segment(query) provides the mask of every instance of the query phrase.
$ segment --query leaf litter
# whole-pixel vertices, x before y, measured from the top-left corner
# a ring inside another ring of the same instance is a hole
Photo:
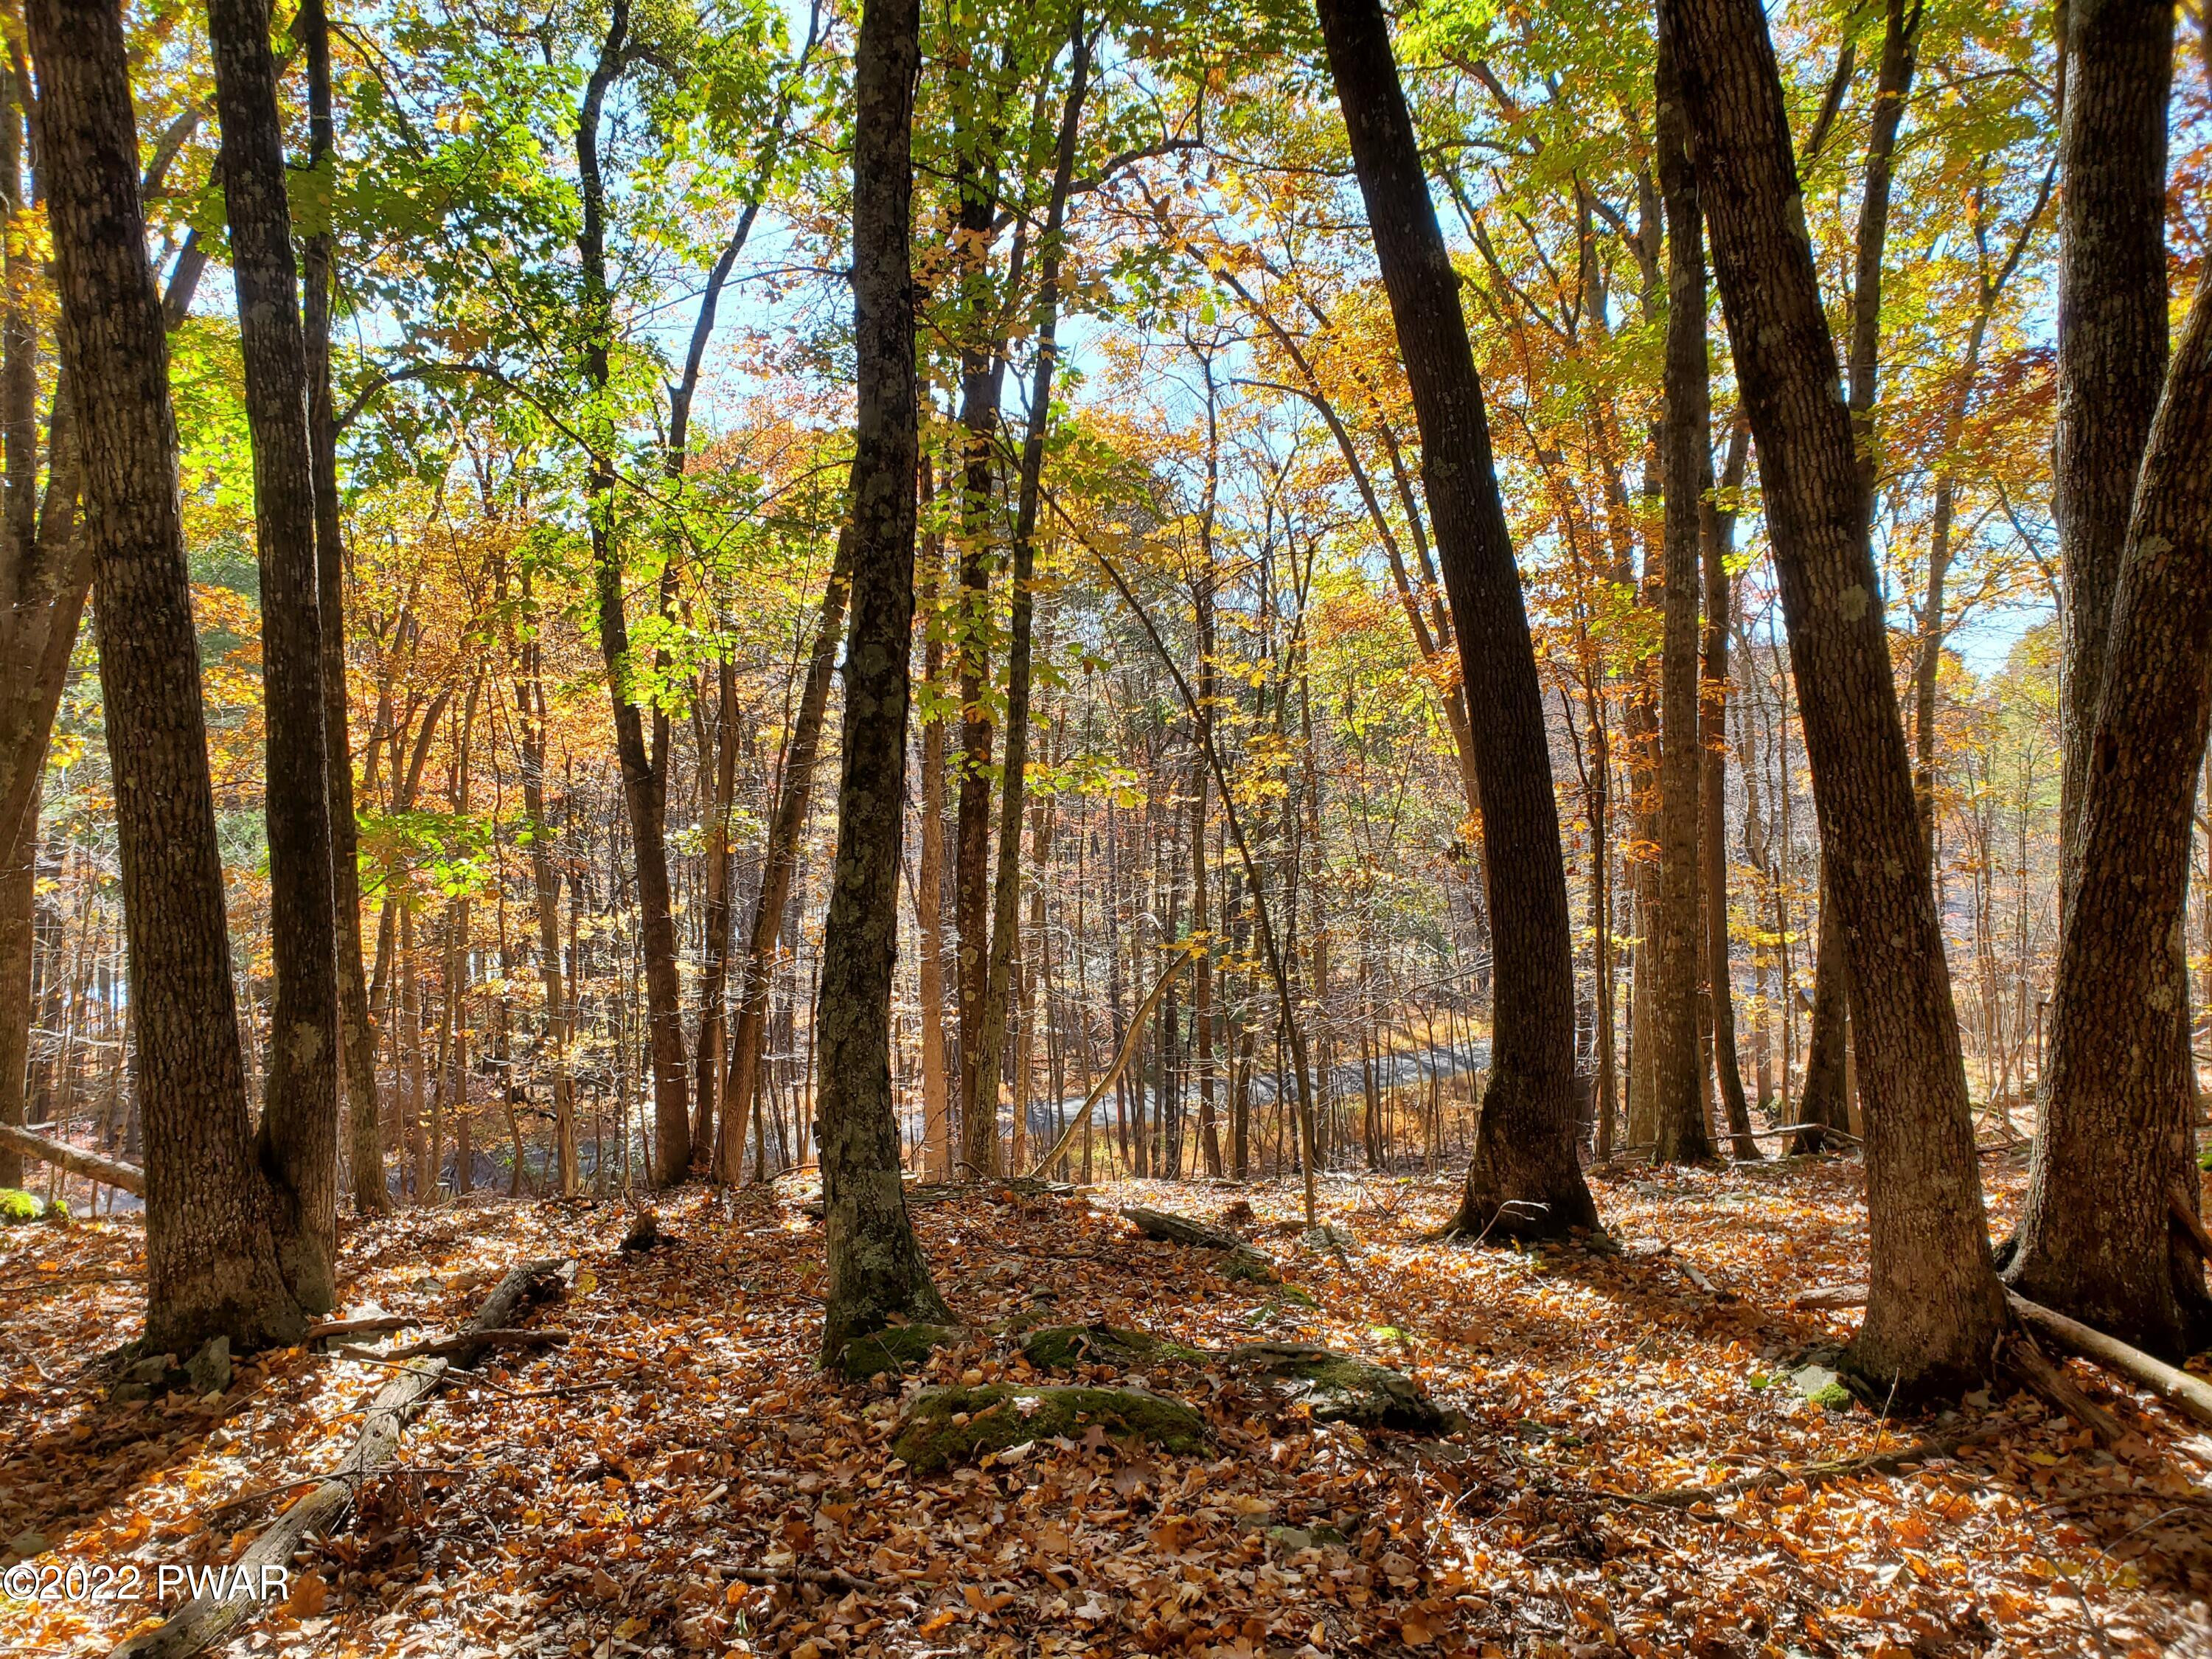
[[[1932,1422],[1891,1422],[1802,1383],[1806,1358],[1846,1340],[1856,1313],[1807,1291],[1864,1280],[1863,1170],[1854,1161],[1796,1161],[1705,1170],[1599,1170],[1592,1182],[1617,1249],[1476,1249],[1426,1242],[1456,1197],[1450,1181],[1337,1177],[1323,1182],[1327,1231],[1306,1233],[1292,1189],[1134,1181],[1066,1196],[975,1184],[914,1206],[915,1226],[963,1333],[902,1376],[850,1386],[817,1372],[822,1233],[792,1188],[660,1195],[661,1248],[623,1251],[630,1212],[619,1202],[483,1203],[345,1224],[342,1316],[408,1316],[421,1328],[346,1344],[428,1340],[458,1329],[505,1267],[536,1255],[576,1260],[563,1346],[502,1351],[451,1383],[408,1433],[396,1465],[363,1482],[350,1524],[296,1561],[290,1599],[255,1620],[232,1652],[396,1656],[979,1655],[1656,1655],[2212,1654],[2212,1443],[2153,1401],[2076,1363],[2069,1373],[2129,1430],[2112,1450],[2031,1394],[1991,1390]],[[110,1404],[111,1355],[138,1330],[143,1235],[128,1224],[94,1223],[0,1240],[0,1548],[37,1565],[213,1565],[233,1561],[312,1475],[341,1461],[386,1369],[295,1348],[242,1362],[222,1395]],[[1007,1395],[1054,1382],[1141,1388],[1200,1410],[1212,1444],[1178,1456],[1090,1427],[1033,1437],[921,1477],[892,1454],[906,1405],[926,1386]],[[1403,1372],[1464,1424],[1427,1438],[1315,1419],[1310,1404],[1220,1356],[1255,1342],[1317,1345]],[[96,1655],[159,1618],[151,1601],[0,1598],[0,1652]],[[1279,1283],[1223,1274],[1223,1256],[1140,1237],[1115,1211],[1133,1204],[1229,1228],[1272,1259]],[[1032,1366],[1023,1338],[1045,1325],[1144,1332],[1157,1346],[1083,1345],[1072,1370]],[[1920,1440],[1956,1449],[1893,1474],[1803,1476]],[[1996,1171],[1990,1204],[2003,1228],[2023,1182]]]

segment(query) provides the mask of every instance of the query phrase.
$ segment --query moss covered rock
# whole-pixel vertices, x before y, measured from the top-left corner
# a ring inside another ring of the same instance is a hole
[[[917,1474],[928,1474],[967,1458],[1037,1440],[1083,1437],[1095,1426],[1115,1439],[1136,1439],[1169,1453],[1195,1453],[1206,1449],[1208,1440],[1203,1420],[1190,1406],[1136,1388],[1025,1387],[1000,1383],[972,1388],[942,1387],[922,1389],[911,1403],[892,1450]]]
[[[1231,1350],[1228,1358],[1232,1367],[1261,1372],[1286,1382],[1292,1396],[1304,1401],[1316,1421],[1347,1423],[1364,1429],[1389,1429],[1433,1435],[1458,1426],[1458,1417],[1436,1404],[1413,1379],[1395,1370],[1321,1347],[1293,1343],[1255,1343]]]
[[[1272,1261],[1263,1255],[1249,1248],[1241,1246],[1223,1257],[1218,1268],[1223,1277],[1232,1281],[1272,1285],[1278,1282],[1278,1275]]]
[[[922,1364],[934,1350],[957,1343],[965,1334],[959,1328],[922,1322],[885,1328],[848,1341],[840,1354],[835,1369],[848,1382],[861,1382],[884,1373],[899,1373],[909,1365]]]
[[[1099,1324],[1083,1326],[1051,1326],[1035,1330],[1023,1341],[1022,1352],[1032,1365],[1043,1369],[1072,1369],[1079,1364],[1108,1364],[1124,1367],[1164,1359],[1202,1359],[1201,1352],[1141,1331]]]
[[[0,1188],[0,1224],[23,1224],[38,1219],[40,1210],[40,1201],[31,1194],[18,1188]]]

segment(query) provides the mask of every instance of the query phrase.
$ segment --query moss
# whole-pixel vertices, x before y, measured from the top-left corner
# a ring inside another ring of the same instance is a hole
[[[0,1224],[22,1224],[37,1219],[40,1208],[39,1200],[27,1192],[10,1188],[0,1188]]]
[[[1272,1263],[1264,1256],[1247,1248],[1240,1248],[1227,1255],[1220,1263],[1218,1270],[1223,1277],[1232,1281],[1273,1285],[1279,1281]]]
[[[1316,1421],[1347,1423],[1358,1427],[1434,1434],[1458,1426],[1456,1416],[1435,1404],[1413,1379],[1396,1370],[1322,1348],[1289,1343],[1250,1344],[1231,1352],[1231,1363],[1290,1380],[1294,1395],[1304,1401]]]
[[[1030,1442],[1057,1437],[1080,1438],[1093,1426],[1116,1438],[1134,1438],[1170,1453],[1194,1453],[1205,1450],[1209,1442],[1202,1419],[1188,1405],[1136,1389],[1082,1387],[1021,1387],[1002,1383],[975,1388],[924,1389],[914,1400],[892,1450],[917,1474],[930,1474],[964,1458]]]
[[[1139,1330],[1095,1324],[1085,1326],[1056,1326],[1036,1329],[1024,1340],[1021,1352],[1031,1364],[1041,1369],[1072,1369],[1079,1364],[1109,1364],[1125,1367],[1162,1359],[1199,1360],[1205,1357],[1200,1351]]]
[[[957,1343],[963,1334],[957,1328],[926,1323],[915,1323],[883,1329],[848,1341],[840,1354],[835,1369],[848,1382],[861,1382],[884,1373],[902,1371],[908,1365],[922,1364],[935,1349]]]
[[[1848,1412],[1854,1403],[1853,1395],[1839,1382],[1832,1382],[1807,1396],[1811,1402],[1832,1412]]]

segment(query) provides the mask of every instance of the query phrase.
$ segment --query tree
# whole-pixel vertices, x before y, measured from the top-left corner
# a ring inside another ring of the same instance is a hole
[[[1694,137],[1693,160],[1746,413],[1758,452],[1831,889],[1845,939],[1856,1002],[1858,1073],[1867,1100],[1871,1300],[1848,1359],[1875,1386],[1907,1400],[1954,1389],[1985,1375],[2004,1309],[1990,1258],[1956,1019],[1898,703],[1850,413],[1837,392],[1838,356],[1820,297],[1771,40],[1756,0],[1662,0]]]
[[[2194,1060],[2185,951],[2179,940],[2194,827],[2189,816],[2205,742],[2207,560],[2211,559],[2212,303],[2203,283],[2171,369],[2167,368],[2164,191],[2173,15],[2158,5],[2112,4],[2069,11],[2061,132],[2059,390],[2053,497],[2068,583],[2062,695],[2061,936],[2051,1067],[2026,1208],[2006,1277],[2024,1294],[2141,1346],[2179,1355],[2212,1323],[2201,1264],[2169,1220],[2175,1197],[2196,1207]],[[2154,422],[2148,393],[2164,379]]]
[[[161,302],[146,259],[137,142],[120,15],[106,4],[33,0],[26,22],[41,78],[42,134],[50,161],[49,204],[60,297],[59,346],[80,413],[85,532],[91,550],[106,733],[113,769],[137,1035],[131,1073],[145,1119],[149,1346],[183,1353],[220,1334],[240,1350],[297,1342],[306,1322],[278,1261],[266,1185],[255,1164],[240,1048],[198,666],[178,496],[177,444]]]
[[[276,988],[258,1150],[276,1200],[271,1219],[283,1268],[303,1309],[318,1314],[335,1306],[337,1062],[337,949],[317,552],[317,495],[307,425],[307,368],[266,0],[210,0],[208,15],[222,136],[221,166],[243,352],[246,415],[252,436],[268,738],[265,796],[271,889],[271,941]]]
[[[913,1232],[903,1198],[889,1053],[910,683],[918,448],[914,283],[909,264],[912,107],[920,48],[917,0],[866,0],[855,56],[852,259],[858,412],[850,491],[854,549],[837,843],[822,965],[819,1025],[822,1076],[819,1110],[828,1276],[822,1351],[826,1364],[848,1341],[896,1319],[949,1319]]]
[[[1486,713],[1475,725],[1475,770],[1482,794],[1490,915],[1496,941],[1492,1067],[1462,1204],[1452,1226],[1471,1237],[1556,1237],[1599,1224],[1576,1153],[1572,939],[1541,696],[1519,578],[1493,471],[1489,431],[1453,270],[1437,221],[1381,7],[1375,0],[1319,0],[1317,9],[1422,434],[1422,475],[1471,706]]]
[[[1662,456],[1665,508],[1658,823],[1659,865],[1650,1036],[1656,1097],[1656,1162],[1695,1163],[1711,1158],[1699,1048],[1699,962],[1705,940],[1700,921],[1700,781],[1698,621],[1703,521],[1711,483],[1707,316],[1703,242],[1695,177],[1690,165],[1670,40],[1662,17],[1658,43],[1656,116],[1659,179],[1667,226],[1668,289]]]
[[[334,235],[327,223],[312,228],[302,240],[303,316],[309,436],[315,493],[315,542],[329,825],[334,914],[338,1031],[347,1110],[347,1136],[356,1210],[364,1215],[390,1209],[384,1175],[374,1049],[363,969],[356,826],[346,662],[343,527],[337,467],[337,425],[331,376],[331,328],[336,297]],[[335,171],[337,160],[326,6],[322,0],[304,0],[294,25],[307,61],[310,168]]]

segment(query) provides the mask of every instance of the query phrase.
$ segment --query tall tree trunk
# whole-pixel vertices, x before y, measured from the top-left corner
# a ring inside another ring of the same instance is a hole
[[[1700,707],[1700,738],[1703,752],[1701,849],[1705,922],[1706,967],[1717,1079],[1736,1161],[1757,1161],[1761,1157],[1752,1128],[1738,1055],[1729,934],[1729,915],[1725,799],[1726,758],[1729,750],[1726,726],[1731,595],[1725,560],[1733,544],[1735,495],[1743,483],[1748,449],[1748,428],[1739,422],[1733,430],[1720,483],[1726,501],[1707,500],[1700,518],[1705,609]]]
[[[915,884],[919,945],[920,1033],[924,1111],[924,1175],[932,1180],[950,1180],[954,1170],[954,1125],[945,1051],[943,898],[945,744],[945,720],[933,707],[925,718],[921,740],[920,849]],[[944,630],[934,617],[943,568],[942,538],[932,524],[923,530],[921,588],[925,633],[924,682],[934,690],[945,672]],[[926,454],[919,468],[922,508],[933,507],[934,465]]]
[[[583,278],[582,331],[586,376],[592,392],[586,485],[602,653],[606,665],[637,889],[655,1106],[652,1177],[656,1185],[673,1185],[687,1173],[690,1161],[690,1114],[675,925],[665,832],[669,744],[669,717],[655,699],[648,746],[646,712],[637,701],[623,588],[625,574],[617,520],[611,391],[613,315],[605,270],[604,185],[599,135],[605,98],[629,60],[629,0],[614,0],[605,40],[579,112],[575,141],[583,210],[577,245]]]
[[[793,891],[801,840],[809,811],[830,685],[842,633],[854,556],[854,529],[841,530],[793,727],[781,770],[777,804],[763,860],[760,885],[739,978],[739,998],[724,1085],[721,1133],[717,1150],[718,1178],[732,1186],[740,1182],[744,1136],[757,1089],[778,941]]]
[[[1656,1117],[1656,1163],[1698,1163],[1713,1156],[1704,1106],[1698,1003],[1705,930],[1700,925],[1698,628],[1701,517],[1711,483],[1706,287],[1699,210],[1668,35],[1662,25],[1657,46],[1657,153],[1668,252],[1662,457],[1664,487],[1662,644],[1661,680],[1657,902],[1650,928],[1654,947],[1650,1034]]]
[[[726,983],[732,926],[730,817],[733,809],[738,736],[735,664],[726,655],[718,665],[718,696],[713,779],[705,850],[706,874],[703,966],[691,1135],[695,1156],[713,1147],[726,1050]]]
[[[2200,1262],[2170,1231],[2170,1194],[2197,1202],[2195,1082],[2185,957],[2181,951],[2195,787],[2206,740],[2208,648],[2212,648],[2212,284],[2201,283],[2147,439],[2127,398],[2165,360],[2163,222],[2155,208],[2164,176],[2166,81],[2172,46],[2170,10],[2118,4],[2071,14],[2062,130],[2060,399],[2057,488],[2069,583],[2067,664],[2061,680],[2068,792],[2062,798],[2063,830],[2069,846],[2049,1079],[2025,1212],[2008,1276],[2021,1291],[2126,1340],[2168,1354],[2184,1352],[2212,1326]],[[2127,461],[2130,442],[2142,446],[2130,514],[2120,528],[2129,494],[2106,471]],[[2103,617],[2075,614],[2100,601],[2100,582],[2109,582]]]
[[[913,99],[919,58],[918,0],[865,0],[855,54],[853,267],[858,419],[851,483],[853,569],[837,846],[821,968],[818,1021],[822,1085],[818,1097],[828,1278],[821,1354],[833,1361],[848,1340],[897,1319],[950,1320],[914,1235],[905,1206],[890,1067],[890,1008],[895,963],[914,600],[917,443],[914,285],[909,264]]]
[[[333,244],[328,228],[317,228],[302,240],[303,323],[307,378],[308,428],[316,504],[316,572],[321,636],[322,688],[333,898],[338,1029],[355,1208],[362,1214],[390,1209],[383,1173],[374,1048],[364,969],[347,672],[343,528],[337,469],[337,430],[331,376],[331,330],[336,293]],[[304,0],[294,26],[307,58],[311,167],[335,167],[335,143],[326,9],[323,0]]]
[[[1091,46],[1079,6],[1073,19],[1071,81],[1058,137],[1054,174],[1039,249],[1039,286],[1032,318],[1036,346],[1028,426],[1020,464],[1016,520],[1013,530],[1008,675],[998,840],[1000,854],[992,896],[992,928],[979,1040],[975,1048],[972,1109],[990,1129],[991,1160],[976,1159],[971,1136],[969,1158],[985,1171],[996,1172],[999,1077],[1007,1029],[1018,916],[1021,834],[1029,737],[1034,605],[1035,544],[1057,350],[1056,328],[1066,208],[1073,185],[1080,118],[1088,82]],[[1024,1079],[1016,1079],[1016,1111],[1024,1111]]]
[[[184,1354],[219,1334],[240,1350],[297,1342],[306,1322],[277,1260],[267,1186],[256,1164],[245,1086],[176,470],[176,437],[161,301],[149,267],[121,15],[107,7],[34,0],[26,9],[29,42],[43,76],[41,119],[60,305],[59,349],[81,409],[86,535],[94,562],[104,713],[113,777],[137,1042],[132,1052],[134,1091],[145,1115],[149,1344]]]
[[[1471,708],[1486,711],[1475,728],[1477,774],[1483,794],[1488,892],[1495,945],[1493,1066],[1455,1228],[1468,1235],[1553,1238],[1599,1222],[1577,1159],[1571,933],[1541,696],[1517,570],[1493,472],[1489,433],[1453,270],[1438,228],[1378,0],[1318,0],[1320,19],[1422,433],[1423,475]]]
[[[208,21],[222,136],[220,159],[243,354],[246,411],[252,440],[262,627],[273,992],[264,1100],[257,1146],[276,1200],[270,1218],[281,1265],[301,1308],[318,1314],[335,1306],[338,1045],[336,930],[317,545],[317,495],[307,424],[307,368],[266,0],[209,0]]]
[[[1872,524],[1881,474],[1878,429],[1875,415],[1880,355],[1881,298],[1896,141],[1916,65],[1922,0],[1886,0],[1883,48],[1878,68],[1856,233],[1846,372],[1846,398],[1865,517]],[[1846,948],[1840,931],[1832,932],[1824,925],[1816,942],[1815,998],[1808,1051],[1814,1062],[1832,1066],[1816,1091],[1808,1075],[1807,1097],[1827,1116],[1815,1121],[1846,1129],[1856,1072],[1850,1054],[1850,975],[1847,963],[1828,957]],[[1839,86],[1849,80],[1839,70]]]
[[[1695,138],[1693,157],[1747,415],[1757,445],[1831,887],[1845,935],[1854,991],[1859,1073],[1866,1089],[1871,1298],[1849,1363],[1877,1387],[1905,1401],[1965,1386],[1987,1375],[2004,1304],[1991,1267],[1950,981],[1913,793],[1849,411],[1835,393],[1837,361],[1803,222],[1780,82],[1764,14],[1755,0],[1662,0]]]
[[[1816,926],[1813,1001],[1807,1041],[1806,1063],[1796,1121],[1849,1133],[1852,1075],[1849,1062],[1850,1045],[1847,946],[1824,854],[1818,894],[1820,914]],[[1809,1126],[1792,1138],[1792,1152],[1816,1153],[1829,1146],[1828,1138]]]
[[[2063,933],[2086,842],[2081,833],[2108,645],[2139,468],[2167,367],[2169,324],[2165,214],[2174,9],[2160,0],[2081,0],[2062,5],[2058,306],[2052,509],[2065,577],[2060,689],[2063,760],[2059,830]]]

